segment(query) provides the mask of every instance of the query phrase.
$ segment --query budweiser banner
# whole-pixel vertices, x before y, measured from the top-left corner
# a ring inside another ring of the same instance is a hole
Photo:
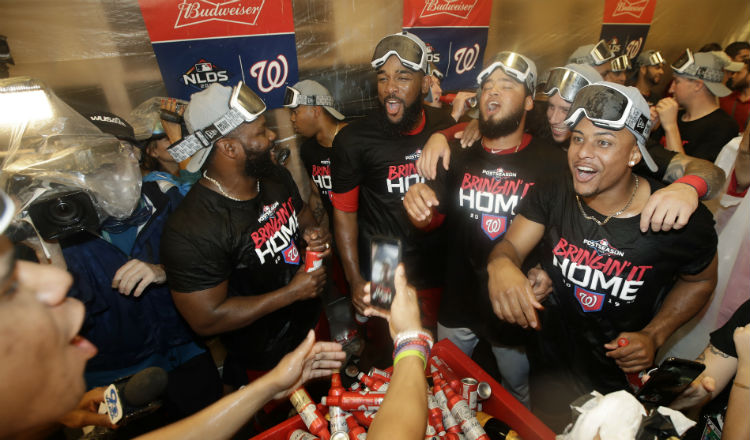
[[[404,0],[404,17],[403,28],[419,36],[431,50],[429,58],[445,76],[441,86],[445,90],[472,89],[476,87],[476,78],[482,67],[491,13],[492,0]]]
[[[626,54],[633,60],[643,49],[654,13],[656,0],[605,0],[603,22],[600,39],[605,39],[613,52],[619,55]]]
[[[216,82],[232,87],[242,80],[263,98],[269,108],[281,107],[286,84],[296,83],[298,75],[292,4],[291,0],[138,0],[168,94],[173,97],[189,99],[190,94],[203,89]]]

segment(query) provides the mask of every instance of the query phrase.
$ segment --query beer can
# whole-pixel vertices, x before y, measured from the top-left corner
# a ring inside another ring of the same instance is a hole
[[[323,261],[321,256],[322,252],[313,251],[308,249],[306,252],[305,263],[305,272],[311,272],[318,269],[318,268],[322,267]]]
[[[490,384],[486,382],[479,382],[477,386],[477,394],[478,400],[483,401],[481,400],[486,400],[491,396],[492,392]]]
[[[297,429],[289,433],[286,440],[319,440],[319,438],[301,429]]]
[[[472,414],[475,414],[477,409],[477,394],[478,386],[479,382],[475,379],[471,377],[466,377],[461,379],[461,394],[463,399],[467,401],[469,408],[472,412]]]

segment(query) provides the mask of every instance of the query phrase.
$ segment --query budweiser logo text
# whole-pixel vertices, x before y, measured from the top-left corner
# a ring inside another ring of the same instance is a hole
[[[179,28],[209,21],[221,21],[240,24],[251,25],[255,25],[259,15],[263,7],[265,0],[248,0],[240,1],[234,0],[215,2],[217,1],[199,0],[192,1],[184,0],[178,5],[179,13],[174,27]]]
[[[629,15],[638,18],[640,18],[645,10],[650,0],[620,0],[617,5],[612,15],[614,17],[624,15]]]
[[[473,9],[477,2],[477,0],[426,0],[420,17],[427,17],[442,14],[450,15],[461,18],[466,19]]]

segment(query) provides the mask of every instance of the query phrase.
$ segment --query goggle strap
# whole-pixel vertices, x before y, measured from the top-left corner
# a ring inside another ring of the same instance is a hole
[[[332,96],[307,95],[303,95],[301,94],[297,96],[296,104],[299,105],[324,106],[333,106],[334,104]]]
[[[181,162],[189,158],[198,151],[204,147],[201,142],[195,134],[186,137],[174,144],[168,147],[167,151],[177,163]]]
[[[245,120],[238,111],[231,109],[216,121],[203,129],[197,130],[192,134],[181,140],[166,149],[176,162],[181,162],[189,158],[202,148],[210,147],[217,140],[242,124]]]

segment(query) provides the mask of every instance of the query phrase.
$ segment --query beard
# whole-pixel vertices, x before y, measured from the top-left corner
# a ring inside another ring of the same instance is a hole
[[[748,87],[750,81],[749,81],[747,76],[736,83],[732,80],[735,79],[730,77],[731,78],[727,81],[726,85],[730,90],[735,91],[741,91]]]
[[[378,99],[378,109],[377,113],[379,122],[385,133],[389,137],[396,137],[413,129],[421,118],[422,110],[423,93],[420,91],[419,95],[411,105],[407,106],[403,100],[392,95],[385,97],[383,101],[390,99],[397,99],[401,102],[404,109],[401,120],[395,123],[388,118],[387,111],[384,104]]]
[[[654,75],[647,72],[646,77],[647,82],[652,86],[655,86],[659,84],[660,80],[660,76]]]
[[[495,139],[509,135],[516,131],[520,125],[526,111],[521,105],[520,107],[508,115],[498,120],[487,119],[480,111],[479,123],[478,127],[481,135],[489,139]]]
[[[275,165],[271,158],[270,149],[267,149],[266,151],[255,156],[251,157],[251,155],[246,152],[245,173],[247,176],[259,178],[269,176],[271,173]]]

